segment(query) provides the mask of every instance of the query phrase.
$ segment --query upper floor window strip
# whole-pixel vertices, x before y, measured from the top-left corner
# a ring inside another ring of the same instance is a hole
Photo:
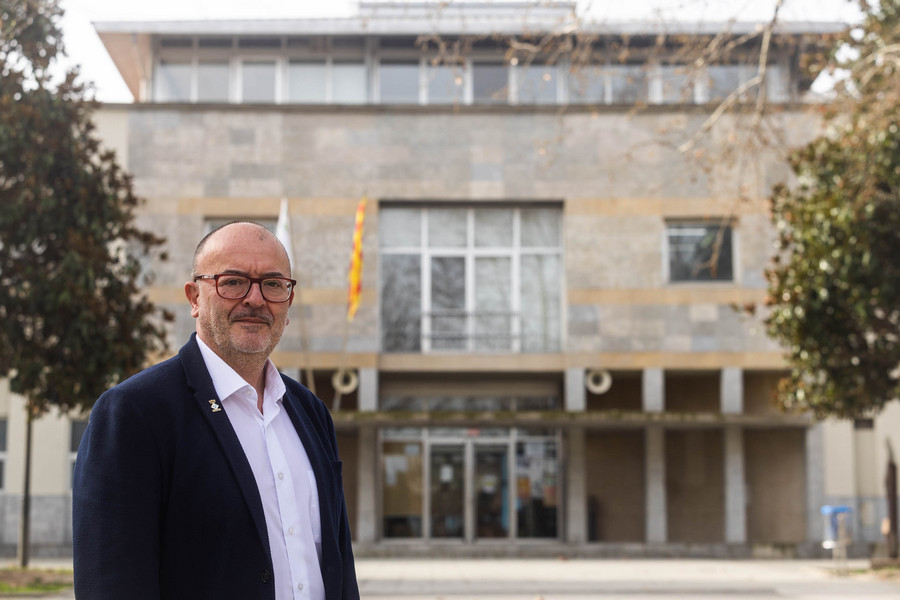
[[[502,53],[479,50],[467,56],[442,57],[414,46],[403,48],[361,38],[251,38],[233,37],[163,38],[158,42],[152,89],[155,102],[224,102],[310,104],[463,104],[486,105],[625,104],[681,104],[719,102],[758,74],[753,63],[711,65],[698,71],[686,65],[639,62],[625,64],[593,58],[595,62],[573,65],[563,58],[549,63],[541,59],[513,64],[503,58]],[[776,61],[767,67],[766,90],[769,101],[782,102],[791,99],[789,69]],[[758,90],[754,85],[742,95],[742,101],[750,101]]]

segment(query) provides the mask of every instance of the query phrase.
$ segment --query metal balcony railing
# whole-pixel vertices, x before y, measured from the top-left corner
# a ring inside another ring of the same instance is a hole
[[[470,312],[458,310],[447,310],[422,313],[421,346],[423,352],[444,351],[479,352],[521,352],[521,323],[519,314],[511,311],[478,311]]]

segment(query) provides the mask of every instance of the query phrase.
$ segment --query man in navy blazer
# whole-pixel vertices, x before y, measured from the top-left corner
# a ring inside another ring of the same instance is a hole
[[[73,530],[76,597],[85,600],[201,599],[342,600],[359,598],[339,460],[332,420],[324,404],[302,385],[278,373],[268,358],[286,326],[295,283],[290,277],[290,262],[283,247],[269,231],[257,224],[242,222],[225,225],[203,239],[194,255],[192,280],[184,285],[198,329],[176,356],[140,373],[104,393],[94,407],[77,455],[73,487]]]

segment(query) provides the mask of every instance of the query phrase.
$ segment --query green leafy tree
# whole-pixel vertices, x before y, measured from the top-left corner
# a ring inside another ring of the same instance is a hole
[[[135,226],[135,211],[140,202],[132,191],[131,178],[117,165],[114,154],[101,148],[90,116],[97,105],[74,69],[54,84],[48,70],[54,59],[63,52],[62,37],[57,24],[62,12],[55,0],[0,0],[0,253],[0,377],[7,377],[12,391],[26,398],[27,429],[25,482],[20,541],[20,563],[28,565],[31,421],[54,406],[63,411],[88,409],[103,390],[142,368],[149,354],[165,351],[165,321],[172,317],[158,310],[140,291],[148,276],[141,267],[161,251],[162,239]]]
[[[777,187],[772,198],[772,217],[778,233],[779,252],[768,274],[771,312],[767,318],[768,332],[787,347],[792,371],[780,387],[781,400],[787,408],[810,409],[818,416],[851,417],[875,413],[900,393],[900,211],[900,0],[882,0],[861,5],[866,12],[864,22],[844,38],[834,54],[852,57],[833,63],[849,73],[838,88],[838,98],[826,118],[827,132],[793,155],[790,162],[797,177],[796,185]]]

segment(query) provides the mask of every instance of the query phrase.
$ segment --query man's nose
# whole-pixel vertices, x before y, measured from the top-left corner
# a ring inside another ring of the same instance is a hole
[[[250,288],[243,300],[244,303],[257,306],[265,305],[265,299],[262,293],[261,284],[263,282],[255,282],[250,284]]]

